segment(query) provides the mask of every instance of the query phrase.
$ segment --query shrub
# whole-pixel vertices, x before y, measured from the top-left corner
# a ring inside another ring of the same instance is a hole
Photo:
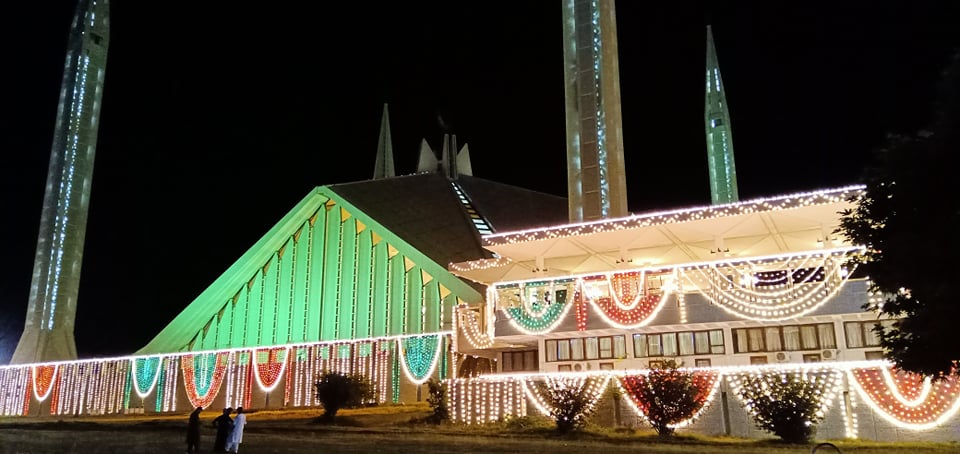
[[[320,376],[315,384],[318,399],[324,407],[324,413],[320,416],[321,421],[329,422],[333,421],[338,411],[342,408],[356,408],[374,402],[373,388],[367,379],[361,375],[350,375],[334,372],[326,372]]]
[[[429,391],[429,396],[427,401],[433,412],[426,420],[438,424],[445,420],[449,420],[449,412],[446,400],[447,387],[445,383],[434,378],[431,378],[428,383]]]
[[[744,380],[737,392],[747,405],[753,415],[757,427],[770,432],[789,443],[807,443],[813,434],[814,426],[822,420],[824,416],[819,406],[825,385],[815,376],[804,377],[797,373],[781,373],[776,375],[766,376],[753,376]]]
[[[646,377],[635,380],[625,380],[627,386],[631,393],[639,402],[641,409],[654,430],[662,437],[672,436],[675,430],[673,426],[678,423],[693,417],[703,404],[705,390],[697,383],[694,372],[680,369],[678,364],[673,361],[665,361],[661,367],[650,370]]]
[[[590,402],[581,388],[577,386],[566,386],[558,382],[548,383],[538,382],[541,393],[552,407],[550,415],[555,422],[557,432],[563,434],[582,429],[591,410]]]

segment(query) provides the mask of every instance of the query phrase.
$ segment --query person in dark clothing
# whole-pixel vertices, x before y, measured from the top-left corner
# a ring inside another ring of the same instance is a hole
[[[186,451],[188,454],[199,453],[200,432],[201,426],[199,417],[200,413],[203,409],[202,407],[198,407],[190,414],[188,423],[186,440],[187,444],[187,449]]]
[[[233,421],[229,416],[233,409],[228,407],[224,409],[222,414],[217,417],[213,420],[213,425],[216,429],[216,435],[214,445],[213,452],[226,452],[226,444],[233,428]]]

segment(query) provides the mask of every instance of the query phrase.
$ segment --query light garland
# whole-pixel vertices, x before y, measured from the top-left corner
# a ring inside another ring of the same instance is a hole
[[[162,360],[162,356],[153,356],[155,357],[135,358],[131,358],[130,361],[133,386],[136,393],[141,399],[146,398],[153,390],[159,379]]]
[[[279,383],[282,376],[287,366],[290,348],[289,346],[264,349],[256,349],[251,353],[252,357],[253,369],[255,379],[261,391],[268,393],[274,390]]]
[[[493,339],[481,330],[479,318],[477,313],[467,307],[458,307],[456,311],[457,331],[465,338],[472,348],[477,349],[484,349],[492,347],[494,343]],[[455,345],[454,351],[460,351]]]
[[[184,384],[188,398],[194,407],[207,407],[212,403],[218,392],[225,373],[228,353],[205,353],[184,355],[181,359]],[[198,358],[201,363],[198,371],[197,364]]]
[[[400,357],[399,361],[408,380],[417,385],[426,382],[433,373],[442,354],[442,345],[443,337],[435,334],[430,335],[414,336],[398,339],[398,345]]]
[[[509,317],[509,322],[511,326],[525,334],[539,334],[552,331],[562,320],[569,311],[572,304],[563,304],[555,303],[548,306],[540,316],[527,313],[523,308],[515,307],[508,307],[505,310]]]
[[[851,368],[848,372],[850,379],[858,393],[869,406],[886,420],[898,427],[914,430],[927,430],[944,423],[960,410],[960,381],[955,373],[932,383],[929,377],[924,378],[900,371],[891,373],[888,365],[875,367]]]
[[[35,398],[41,403],[49,397],[54,387],[54,381],[56,378],[59,367],[58,365],[41,365],[32,367],[32,384]]]
[[[679,274],[692,285],[701,289],[703,296],[728,312],[738,317],[758,321],[779,321],[791,319],[805,315],[818,308],[837,294],[853,272],[844,268],[848,256],[862,252],[863,248],[842,248],[829,251],[817,252],[822,258],[823,279],[819,281],[768,287],[750,288],[754,283],[743,283],[732,280],[730,276],[739,276],[744,267],[753,268],[742,261],[714,262],[684,266],[679,269]],[[797,255],[765,258],[767,265],[773,268],[787,268],[790,262],[803,256]],[[817,273],[811,272],[807,277]]]
[[[547,239],[562,238],[611,231],[632,229],[667,224],[671,224],[747,214],[844,202],[854,196],[864,194],[865,185],[856,185],[839,188],[766,198],[762,198],[735,203],[631,215],[627,217],[616,219],[607,219],[567,225],[486,235],[481,236],[484,246],[495,246],[528,242]]]
[[[496,297],[498,306],[501,302],[510,305],[504,309],[511,326],[526,334],[538,334],[552,331],[563,320],[573,304],[567,299],[554,301],[549,298],[555,297],[554,289],[558,287],[564,289],[568,295],[575,292],[580,286],[579,281],[572,279],[563,279],[556,281],[531,281],[497,287]],[[533,300],[525,294],[528,288],[543,288],[548,292],[542,301]],[[514,293],[516,288],[519,292],[519,298]]]

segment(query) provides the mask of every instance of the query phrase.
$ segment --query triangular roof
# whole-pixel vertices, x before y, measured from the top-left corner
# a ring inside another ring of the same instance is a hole
[[[460,190],[472,205],[491,207],[514,204],[521,206],[541,206],[542,210],[492,210],[493,218],[499,225],[535,227],[544,225],[544,219],[564,219],[566,207],[564,199],[519,188],[468,177],[463,181],[464,187],[437,172],[317,187],[312,191],[179,314],[137,354],[169,353],[181,351],[224,307],[276,251],[288,243],[305,221],[330,204],[339,205],[417,263],[454,293],[476,303],[482,298],[483,289],[481,285],[448,273],[449,263],[477,260],[490,257],[460,195]],[[550,206],[557,207],[559,211],[542,219]]]

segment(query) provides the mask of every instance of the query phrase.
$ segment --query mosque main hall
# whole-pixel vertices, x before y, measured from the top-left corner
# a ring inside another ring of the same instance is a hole
[[[859,438],[884,441],[955,440],[960,430],[960,383],[954,378],[936,381],[899,371],[884,359],[873,326],[893,323],[861,308],[876,297],[851,261],[865,249],[834,234],[842,210],[852,207],[865,188],[855,185],[739,200],[729,101],[711,28],[707,26],[704,107],[705,160],[710,176],[710,205],[634,214],[627,211],[624,136],[621,124],[616,17],[613,0],[563,0],[563,48],[568,197],[546,194],[473,176],[469,147],[448,133],[437,150],[423,140],[416,170],[400,175],[395,167],[388,106],[384,105],[375,167],[369,180],[316,186],[143,347],[126,357],[77,359],[72,319],[84,307],[57,297],[75,289],[76,278],[49,264],[82,258],[56,242],[39,244],[34,286],[51,291],[33,293],[21,342],[12,365],[0,366],[0,415],[25,417],[82,415],[186,413],[194,407],[295,408],[320,406],[313,388],[318,374],[333,372],[364,375],[373,386],[378,404],[425,401],[425,383],[431,379],[446,382],[452,420],[473,425],[518,416],[550,413],[550,404],[535,383],[546,381],[579,390],[594,405],[619,405],[642,421],[644,404],[632,386],[651,370],[675,360],[697,375],[699,412],[678,426],[692,433],[762,438],[738,390],[755,378],[795,374],[818,387],[824,420],[818,426],[819,439]],[[107,1],[81,0],[74,25],[80,51],[106,45]],[[60,236],[70,200],[84,200],[83,195],[59,194],[43,199],[53,238],[83,239],[83,232]],[[72,176],[71,164],[92,168],[92,162],[64,159],[69,144],[54,144],[50,172]],[[100,67],[68,57],[67,75]],[[623,400],[608,402],[610,388],[622,390]],[[95,126],[86,138],[95,148]],[[68,108],[63,125],[72,124]]]

